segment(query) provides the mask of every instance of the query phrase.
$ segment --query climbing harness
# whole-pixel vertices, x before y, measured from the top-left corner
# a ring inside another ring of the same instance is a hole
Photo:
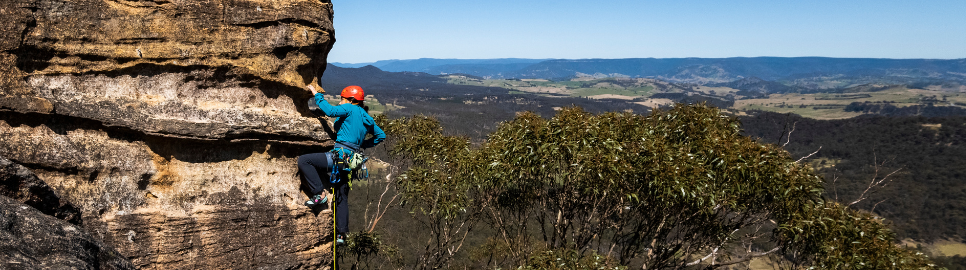
[[[366,163],[370,157],[353,150],[341,147],[337,147],[327,153],[332,160],[332,165],[330,174],[330,182],[334,184],[341,183],[343,180],[348,181],[351,190],[351,180],[355,179],[368,180],[369,176],[369,172]]]

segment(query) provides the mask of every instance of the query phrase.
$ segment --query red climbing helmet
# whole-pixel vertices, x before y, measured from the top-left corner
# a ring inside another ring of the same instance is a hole
[[[360,87],[355,85],[351,85],[344,88],[341,93],[341,97],[346,98],[352,98],[358,101],[363,101],[365,95],[363,89]]]

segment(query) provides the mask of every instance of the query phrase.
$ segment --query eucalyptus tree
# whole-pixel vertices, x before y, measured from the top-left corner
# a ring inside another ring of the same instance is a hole
[[[395,180],[398,191],[402,194],[402,205],[408,207],[413,217],[422,225],[427,237],[417,263],[413,268],[434,269],[449,267],[453,257],[461,249],[468,234],[480,220],[479,210],[486,207],[472,197],[477,187],[474,184],[475,172],[481,167],[475,165],[468,137],[443,136],[442,128],[437,121],[424,117],[388,120],[384,117],[376,118],[387,133],[394,136],[389,154],[404,158],[406,171]]]
[[[667,111],[656,110],[647,116],[628,113],[590,114],[578,108],[566,108],[549,120],[532,113],[523,113],[503,124],[476,149],[464,138],[443,136],[437,121],[423,117],[394,120],[384,125],[391,136],[403,136],[392,152],[413,160],[407,172],[397,183],[414,213],[421,213],[428,230],[435,234],[434,256],[451,256],[459,250],[472,225],[484,221],[491,228],[487,243],[477,251],[478,257],[488,257],[488,268],[521,266],[543,268],[541,262],[559,262],[554,268],[576,269],[591,265],[615,268],[656,269],[719,268],[744,263],[756,257],[776,256],[790,268],[809,267],[844,269],[900,269],[932,267],[924,256],[896,247],[892,233],[873,215],[862,213],[823,198],[823,180],[806,165],[797,163],[777,145],[763,144],[742,135],[739,121],[705,105],[678,105]]]

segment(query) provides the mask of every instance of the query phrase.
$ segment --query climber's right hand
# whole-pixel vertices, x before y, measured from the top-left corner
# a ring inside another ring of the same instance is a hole
[[[311,84],[310,84],[306,86],[312,93],[314,95],[318,94],[320,92],[316,90],[316,87]],[[320,88],[321,90],[321,87]]]

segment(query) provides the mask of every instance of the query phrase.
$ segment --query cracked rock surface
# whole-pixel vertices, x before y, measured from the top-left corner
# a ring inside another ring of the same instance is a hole
[[[0,195],[0,268],[5,269],[135,269],[131,263],[115,250],[93,237],[82,228],[78,226],[45,214],[34,208],[21,203],[6,196]]]
[[[330,126],[309,113],[304,105],[311,95],[304,87],[324,72],[327,54],[334,43],[332,3],[327,0],[0,0],[0,88],[0,154],[7,163],[0,162],[0,172],[6,173],[9,164],[19,164],[36,174],[33,180],[22,177],[2,195],[15,196],[47,214],[80,225],[95,239],[114,247],[138,269],[315,269],[326,266],[330,257],[331,220],[327,212],[314,213],[300,204],[307,198],[301,190],[295,157],[307,153],[324,151],[332,145]],[[49,192],[23,190],[44,186]]]
[[[76,225],[80,225],[81,221],[81,216],[79,210],[67,200],[61,197],[60,195],[28,169],[7,159],[0,157],[0,195],[8,197],[35,208],[44,213]]]
[[[93,237],[80,226],[80,217],[77,208],[61,197],[28,169],[7,159],[0,157],[0,269],[134,269],[132,264],[112,247]]]

